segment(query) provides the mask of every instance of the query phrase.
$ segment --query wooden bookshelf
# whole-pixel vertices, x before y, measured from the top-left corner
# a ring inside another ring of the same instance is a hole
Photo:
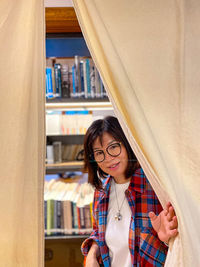
[[[103,97],[105,98],[58,98],[46,99],[46,104],[59,103],[78,103],[76,104],[84,102],[85,103],[100,103],[105,102],[110,104],[108,97]]]
[[[63,143],[61,144],[83,144],[84,140],[84,135],[78,134],[80,135],[47,135],[47,143],[52,143],[56,141],[59,141]]]
[[[45,240],[56,240],[71,239],[85,239],[89,237],[89,235],[56,235],[58,236],[54,235],[56,236],[45,236]]]
[[[83,99],[70,99],[70,101],[57,100],[49,101],[46,102],[46,110],[69,110],[67,109],[74,110],[93,110],[97,109],[113,110],[112,104],[106,99],[96,99],[92,101],[91,100]]]
[[[45,165],[46,169],[46,174],[53,174],[65,172],[70,171],[82,171],[83,167],[83,162],[81,161],[73,161],[71,162],[59,163],[47,164]]]
[[[49,8],[45,8],[46,32],[47,33],[81,33],[81,30],[73,7],[47,7]]]

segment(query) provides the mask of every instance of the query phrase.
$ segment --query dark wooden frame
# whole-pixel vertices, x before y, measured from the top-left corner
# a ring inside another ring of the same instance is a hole
[[[49,33],[81,33],[81,31],[75,12],[73,7],[54,7],[52,8],[45,8],[46,31],[47,35]]]

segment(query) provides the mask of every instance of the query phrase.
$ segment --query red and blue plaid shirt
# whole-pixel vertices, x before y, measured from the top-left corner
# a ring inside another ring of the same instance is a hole
[[[129,249],[131,254],[132,266],[143,267],[143,266],[152,267],[154,266],[159,267],[164,265],[167,252],[167,247],[158,237],[156,232],[152,227],[148,214],[151,211],[158,215],[163,209],[159,201],[141,168],[140,168],[135,171],[128,188],[125,193],[132,213],[129,232]],[[113,178],[109,177],[104,182],[103,190],[95,190],[93,206],[93,231],[89,238],[84,241],[81,248],[84,256],[86,256],[94,239],[100,248],[101,258],[105,267],[110,267],[111,265],[109,255],[109,250],[105,241],[105,234],[108,209],[109,196],[111,180]]]

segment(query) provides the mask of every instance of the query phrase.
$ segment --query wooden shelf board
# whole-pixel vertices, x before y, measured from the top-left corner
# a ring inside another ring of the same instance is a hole
[[[79,166],[83,166],[83,162],[82,161],[78,162],[80,161],[72,161],[70,162],[56,163],[50,164],[46,164],[46,167],[55,167],[53,168],[58,167],[58,168],[61,167],[66,167],[75,166],[75,167]]]
[[[81,161],[72,161],[74,162],[57,163],[51,164],[47,164],[45,165],[46,169],[46,174],[50,174],[63,173],[69,171],[82,171],[83,167],[83,162]]]
[[[46,33],[80,33],[81,31],[81,29],[79,25],[75,11],[73,7],[47,7],[49,8],[45,8],[46,31]]]
[[[64,236],[60,235],[60,236],[58,235],[56,236],[45,236],[45,240],[59,240],[63,239],[61,240],[66,239],[85,239],[89,237],[89,235],[62,235]]]

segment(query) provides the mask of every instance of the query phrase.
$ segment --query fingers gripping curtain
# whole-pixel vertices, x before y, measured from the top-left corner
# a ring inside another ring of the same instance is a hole
[[[91,53],[100,72],[116,114],[144,170],[163,205],[170,200],[175,208],[179,224],[179,236],[171,243],[165,266],[176,267],[200,266],[199,252],[200,248],[200,232],[199,228],[200,214],[200,170],[199,166],[200,158],[200,144],[199,139],[200,125],[199,121],[200,105],[200,77],[199,73],[200,65],[200,5],[198,0],[179,1],[131,0],[74,0],[75,9],[84,35]]]
[[[1,238],[0,247],[0,265],[10,267],[43,266],[43,207],[44,147],[44,105],[45,101],[43,92],[44,88],[44,14],[43,1],[33,0],[21,0],[17,1],[9,0],[0,0],[0,7],[0,90],[0,126],[1,124],[0,137],[1,146],[0,153],[0,177],[1,181],[0,190],[0,209],[1,213],[0,226],[0,234]]]

